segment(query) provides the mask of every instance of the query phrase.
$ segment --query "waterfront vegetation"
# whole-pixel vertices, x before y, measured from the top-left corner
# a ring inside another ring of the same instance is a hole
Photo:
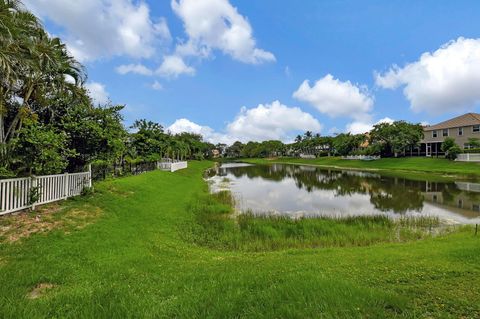
[[[88,164],[103,168],[148,161],[157,161],[164,157],[180,159],[202,159],[209,156],[214,146],[204,141],[199,134],[183,133],[175,135],[166,132],[160,124],[143,119],[135,121],[131,127],[126,127],[123,121],[122,111],[125,105],[113,105],[109,103],[98,105],[90,96],[89,87],[86,83],[87,75],[84,67],[71,55],[66,46],[60,39],[49,34],[44,28],[39,19],[25,8],[21,1],[0,0],[0,178],[20,176],[56,174],[81,170]]]
[[[396,223],[381,217],[354,218],[341,221],[324,219],[314,220],[289,220],[282,218],[256,218],[250,215],[233,218],[230,194],[210,195],[202,174],[212,162],[190,162],[188,169],[172,173],[159,171],[97,183],[95,194],[67,201],[58,207],[52,206],[41,213],[39,219],[48,225],[36,232],[27,226],[21,239],[13,241],[11,236],[0,238],[0,310],[2,318],[23,318],[52,317],[73,318],[178,317],[183,318],[228,317],[243,318],[304,317],[381,318],[389,317],[408,318],[474,318],[480,316],[480,241],[471,227],[460,227],[440,235],[430,236],[428,230],[439,221],[432,219],[405,220]],[[1,218],[2,230],[15,228],[15,216]]]
[[[347,160],[340,157],[323,157],[312,159],[290,158],[286,157],[284,158],[256,159],[244,159],[245,162],[258,164],[273,163],[299,164],[326,167],[350,169],[371,170],[386,172],[396,172],[412,174],[412,172],[448,175],[453,175],[463,177],[480,177],[480,163],[456,162],[441,158],[410,157],[404,158],[384,158],[372,161],[352,160]]]
[[[251,213],[240,214],[232,219],[233,212],[230,193],[226,190],[212,195],[206,194],[196,199],[189,209],[195,216],[196,223],[191,225],[191,230],[186,237],[195,243],[215,249],[249,251],[266,251],[290,248],[322,248],[335,247],[366,246],[379,243],[394,242],[404,242],[426,238],[431,236],[431,230],[439,226],[440,222],[437,218],[427,217],[391,219],[385,216],[359,216],[342,218],[326,217],[293,219],[287,216],[273,216],[263,215],[257,216]]]

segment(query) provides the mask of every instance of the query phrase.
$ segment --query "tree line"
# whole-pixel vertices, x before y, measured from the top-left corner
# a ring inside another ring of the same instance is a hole
[[[341,133],[334,136],[324,136],[308,131],[303,134],[296,137],[293,143],[284,143],[276,140],[260,142],[249,142],[245,144],[238,141],[223,149],[224,156],[229,157],[264,157],[287,156],[298,156],[302,155],[315,157],[328,156],[363,155],[402,156],[409,148],[418,146],[420,141],[423,137],[423,127],[419,124],[414,124],[403,121],[397,121],[392,123],[382,123],[375,125],[372,131],[362,134]]]
[[[77,170],[90,163],[112,163],[130,161],[158,160],[163,157],[180,159],[193,158],[200,159],[209,155],[213,145],[204,141],[200,135],[186,133],[175,135],[166,132],[160,124],[143,119],[137,121],[130,127],[124,127],[121,111],[124,105],[94,105],[85,88],[87,77],[85,69],[68,51],[65,44],[58,38],[50,36],[36,17],[24,7],[20,1],[10,0],[0,0],[0,176],[18,176],[36,174],[52,174],[70,170]]]

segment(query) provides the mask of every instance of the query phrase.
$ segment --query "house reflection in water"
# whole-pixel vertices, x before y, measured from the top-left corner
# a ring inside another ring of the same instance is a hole
[[[423,193],[425,200],[431,204],[442,208],[447,206],[449,210],[454,212],[467,218],[478,218],[480,215],[480,183],[458,182],[454,183],[457,189],[456,191],[450,189],[446,192],[445,189],[444,184],[425,182],[426,187]]]
[[[437,182],[382,175],[376,172],[368,172],[328,169],[310,166],[300,166],[279,164],[261,165],[229,164],[217,169],[211,178],[224,182],[226,176],[231,182],[230,188],[237,198],[240,210],[248,210],[261,214],[266,212],[294,216],[310,216],[327,215],[344,216],[380,214],[387,214],[391,216],[412,215],[424,215],[435,216],[462,223],[480,222],[480,184],[464,182]]]

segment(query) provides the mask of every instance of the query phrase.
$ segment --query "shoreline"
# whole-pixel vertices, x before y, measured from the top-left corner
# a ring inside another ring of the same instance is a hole
[[[475,181],[480,182],[480,165],[479,165],[477,174],[469,172],[463,173],[456,173],[445,171],[438,171],[418,169],[393,168],[381,168],[344,166],[332,164],[306,163],[300,158],[298,162],[291,158],[285,158],[285,160],[274,159],[246,158],[240,158],[238,161],[251,164],[282,164],[315,167],[329,169],[366,172],[373,172],[382,173],[385,175],[414,174],[424,177],[432,177],[441,178],[446,180],[450,180]],[[413,175],[412,178],[416,178]]]

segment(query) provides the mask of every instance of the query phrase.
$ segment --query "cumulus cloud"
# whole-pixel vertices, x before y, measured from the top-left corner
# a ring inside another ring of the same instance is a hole
[[[365,87],[353,84],[349,81],[343,82],[335,78],[330,74],[318,80],[312,87],[307,79],[304,81],[293,95],[293,97],[300,101],[306,102],[315,107],[320,112],[332,117],[340,117],[342,116],[354,118],[360,120],[364,120],[369,117],[368,113],[372,110],[374,102],[373,98]]]
[[[142,75],[149,76],[153,75],[153,71],[151,70],[147,67],[142,64],[129,64],[127,65],[121,65],[116,68],[117,73],[124,75],[130,73]]]
[[[173,134],[178,134],[183,132],[187,132],[196,134],[209,135],[214,130],[206,126],[202,126],[195,123],[185,118],[181,118],[183,119],[178,119],[171,125],[167,128],[167,131],[171,132]]]
[[[287,140],[292,137],[288,134],[293,131],[306,131],[308,130],[317,132],[322,129],[322,125],[313,116],[308,113],[304,112],[298,107],[289,107],[280,103],[278,100],[270,104],[261,104],[254,108],[250,109],[243,107],[233,122],[229,123],[227,127],[229,134],[235,136],[244,141],[249,140],[257,141],[269,139],[274,139]]]
[[[257,48],[256,41],[253,36],[253,31],[251,26],[247,19],[237,12],[239,11],[230,4],[228,0],[172,0],[171,5],[173,10],[176,14],[183,22],[188,39],[185,43],[178,46],[177,53],[183,55],[192,55],[204,57],[209,55],[211,51],[217,49],[230,56],[234,59],[245,63],[256,64],[275,61],[275,56],[271,53],[261,49]]]
[[[109,95],[107,91],[106,90],[105,85],[97,82],[90,82],[85,85],[85,87],[94,104],[101,104],[101,105],[105,104],[109,102]]]
[[[289,107],[280,103],[278,100],[270,104],[261,104],[254,108],[248,109],[243,107],[234,120],[227,125],[223,132],[218,132],[207,126],[203,126],[195,123],[187,119],[179,119],[168,128],[172,133],[189,132],[202,134],[207,141],[212,142],[220,142],[230,144],[238,140],[243,142],[252,141],[275,140],[289,141],[293,140],[295,133],[307,131],[308,130],[318,132],[322,129],[322,125],[311,115],[296,107]]]
[[[176,121],[166,129],[173,134],[178,134],[184,132],[198,134],[202,135],[205,140],[211,143],[222,143],[231,144],[234,142],[232,138],[226,134],[215,132],[215,130],[207,126],[203,126],[189,120],[185,118],[181,118],[176,120]]]
[[[163,87],[161,83],[157,81],[155,81],[151,84],[151,88],[158,91],[163,90]]]
[[[393,89],[404,87],[404,95],[409,100],[412,110],[416,112],[427,112],[433,114],[439,114],[449,112],[459,112],[471,109],[480,102],[480,39],[468,39],[460,37],[456,40],[448,42],[432,53],[428,52],[421,55],[418,61],[406,65],[402,68],[395,65],[383,74],[375,73],[376,84],[382,88]]]
[[[388,123],[390,124],[394,122],[394,120],[388,117],[386,117],[374,123],[365,122],[359,121],[355,121],[351,123],[347,124],[345,131],[350,133],[353,134],[362,134],[368,132],[372,130],[374,125],[382,123]]]
[[[195,75],[195,69],[187,65],[181,57],[176,55],[172,55],[168,56],[165,56],[163,61],[159,68],[157,69],[156,73],[161,76],[171,78],[175,78],[182,74],[191,75]]]
[[[120,55],[124,55],[136,58],[149,58],[154,54],[158,45],[167,42],[171,39],[170,32],[165,20],[161,18],[155,21],[151,17],[147,3],[129,0],[23,0],[27,7],[43,18],[47,18],[65,30],[62,36],[66,41],[69,49],[79,61],[95,60],[99,58]]]

